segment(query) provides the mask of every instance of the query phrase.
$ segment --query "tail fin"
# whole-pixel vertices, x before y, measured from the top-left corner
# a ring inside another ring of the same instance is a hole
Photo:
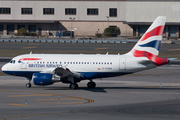
[[[135,57],[146,57],[150,60],[157,64],[158,65],[166,64],[168,61],[167,59],[161,58],[158,57],[160,45],[161,43],[163,33],[166,20],[166,17],[164,16],[160,16],[156,18],[156,19],[145,33],[133,48],[128,54],[129,55],[133,55]]]

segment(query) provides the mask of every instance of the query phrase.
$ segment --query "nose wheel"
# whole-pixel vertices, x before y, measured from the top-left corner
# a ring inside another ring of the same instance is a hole
[[[31,86],[31,83],[27,83],[26,86],[28,88],[32,87]]]
[[[29,80],[29,83],[26,84],[26,88],[30,88],[31,86],[31,82],[30,84],[31,80],[30,78],[26,78]]]

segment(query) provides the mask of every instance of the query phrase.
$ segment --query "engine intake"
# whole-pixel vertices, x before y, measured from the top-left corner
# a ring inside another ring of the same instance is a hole
[[[55,82],[60,82],[60,78],[61,80],[60,76],[52,74],[46,73],[34,73],[32,78],[35,85],[50,85],[54,83]]]

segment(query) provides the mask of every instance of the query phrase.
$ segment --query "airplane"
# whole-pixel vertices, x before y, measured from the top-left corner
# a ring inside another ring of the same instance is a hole
[[[87,85],[88,88],[95,88],[96,84],[92,79],[98,78],[102,78],[119,76],[129,74],[157,67],[168,63],[170,61],[167,59],[158,57],[161,42],[165,24],[166,20],[166,16],[160,16],[156,18],[156,19],[132,49],[132,50],[125,54],[121,55],[117,54],[118,55],[109,55],[108,53],[103,55],[101,54],[53,54],[26,54],[15,57],[8,63],[3,66],[2,69],[3,72],[10,75],[17,76],[25,77],[30,81],[26,85],[27,89],[31,87],[31,79],[35,85],[43,86],[47,85],[51,85],[57,82],[68,83],[70,89],[77,89],[78,85],[77,83],[83,80],[90,80]]]

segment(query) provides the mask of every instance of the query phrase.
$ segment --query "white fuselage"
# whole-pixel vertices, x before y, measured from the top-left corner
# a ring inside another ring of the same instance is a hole
[[[55,68],[60,67],[64,68],[64,69],[68,68],[71,72],[82,73],[85,77],[87,79],[100,78],[118,76],[132,73],[155,67],[156,67],[154,64],[144,65],[138,63],[143,60],[149,60],[145,57],[139,57],[137,58],[132,56],[124,55],[102,55],[98,54],[94,55],[72,54],[24,54],[26,55],[21,55],[14,58],[12,60],[10,63],[8,63],[2,67],[2,71],[8,74],[18,76],[23,76],[29,78],[35,73],[39,72],[44,73],[52,73]]]

